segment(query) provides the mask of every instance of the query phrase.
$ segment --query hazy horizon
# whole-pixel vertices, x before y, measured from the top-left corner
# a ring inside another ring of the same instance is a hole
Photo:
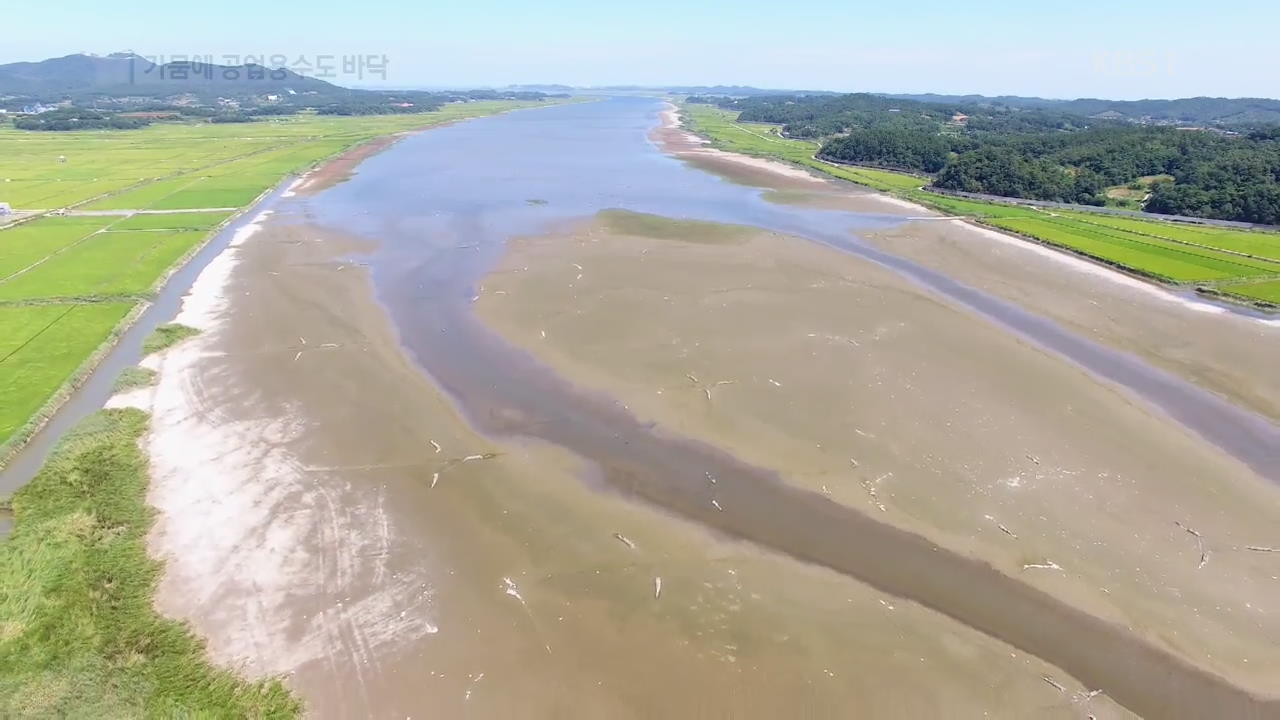
[[[149,57],[208,56],[225,65],[233,58],[280,56],[315,64],[320,56],[335,58],[336,76],[323,78],[340,85],[367,87],[498,87],[510,85],[633,86],[749,85],[754,87],[851,92],[1015,95],[1060,98],[1092,97],[1121,100],[1193,97],[1280,97],[1269,30],[1280,23],[1280,9],[1259,0],[1244,0],[1228,14],[1189,0],[1175,0],[1153,10],[1085,0],[1070,7],[1032,7],[1000,0],[982,9],[934,0],[914,4],[908,13],[897,7],[849,7],[830,0],[820,0],[781,11],[774,5],[712,1],[693,8],[662,0],[638,6],[603,6],[568,0],[530,7],[506,1],[435,7],[371,0],[355,7],[330,0],[303,3],[290,0],[256,8],[252,15],[143,2],[133,14],[107,13],[89,0],[22,8],[24,32],[7,37],[0,63],[38,60],[81,52],[104,54],[128,49]],[[342,57],[386,56],[386,73],[343,72]]]

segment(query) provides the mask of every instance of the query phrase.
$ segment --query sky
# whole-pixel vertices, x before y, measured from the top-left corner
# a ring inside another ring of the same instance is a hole
[[[88,52],[131,50],[148,57],[209,56],[226,65],[236,58],[281,56],[288,67],[308,67],[340,85],[415,87],[491,87],[511,84],[630,85],[748,85],[771,88],[882,92],[1089,97],[1123,99],[1210,96],[1280,98],[1280,1],[1242,0],[1232,3],[1177,0],[1038,2],[1023,0],[808,1],[647,0],[641,4],[602,0],[419,0],[278,0],[220,8],[213,4],[136,1],[124,5],[88,0],[17,4],[8,10],[0,48],[0,63]]]

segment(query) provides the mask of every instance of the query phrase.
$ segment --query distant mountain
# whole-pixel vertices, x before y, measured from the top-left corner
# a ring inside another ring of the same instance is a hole
[[[811,90],[765,89],[748,86],[722,86],[631,85],[578,86],[556,85],[541,85],[537,86],[517,86],[542,89],[555,88],[561,91],[578,91],[589,94],[625,94],[648,95],[656,94],[749,97],[783,95],[831,95],[838,94],[830,91]]]
[[[1070,101],[1065,100],[1034,97],[1012,96],[985,96],[976,94],[954,95],[931,93],[914,94],[872,93],[887,98],[939,104],[964,104],[1000,106],[1015,108],[1032,108],[1045,107]]]
[[[750,97],[774,95],[832,95],[839,94],[830,91],[812,90],[766,89],[749,86],[670,86],[662,88],[673,94],[706,95],[721,95],[739,97]]]
[[[283,68],[270,68],[253,64],[234,66],[177,62],[156,64],[143,57],[129,53],[117,53],[107,56],[77,54],[35,62],[22,62],[0,65],[0,95],[28,97],[43,100],[100,96],[169,96],[182,94],[236,96],[288,93],[319,95],[329,97],[347,97],[357,92],[336,86],[321,79],[303,76]]]
[[[518,85],[509,85],[499,90],[513,92],[538,92],[550,94],[558,94],[571,93],[576,89],[572,86],[560,84],[520,84]]]
[[[1003,96],[919,94],[881,94],[885,97],[934,103],[965,105],[983,105],[1021,109],[1045,109],[1088,117],[1168,124],[1269,124],[1280,123],[1280,100],[1260,98],[1220,98],[1200,97],[1165,100],[1147,100],[1126,101],[1086,98],[1069,100],[1049,99],[1035,97]]]

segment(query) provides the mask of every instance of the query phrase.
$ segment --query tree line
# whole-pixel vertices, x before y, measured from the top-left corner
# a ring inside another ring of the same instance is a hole
[[[125,117],[115,114],[104,113],[89,109],[72,107],[48,111],[34,115],[15,117],[13,123],[16,129],[38,131],[64,131],[94,129],[134,129],[147,126],[150,122],[145,118]]]
[[[1144,209],[1149,211],[1280,225],[1280,126],[1266,125],[1190,129],[1084,117],[1050,109],[1021,109],[959,103],[922,102],[862,94],[838,96],[691,97],[689,101],[708,103],[740,112],[739,120],[781,124],[785,136],[822,140],[819,156],[836,161],[932,174],[936,187],[1012,197],[1100,205],[1107,203],[1106,188],[1130,184],[1145,177],[1170,175],[1174,181],[1155,183]]]

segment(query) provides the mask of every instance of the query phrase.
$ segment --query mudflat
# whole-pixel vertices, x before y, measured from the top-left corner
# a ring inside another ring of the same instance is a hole
[[[201,276],[177,319],[204,333],[148,361],[160,371],[159,385],[119,399],[152,409],[153,504],[161,511],[152,549],[167,561],[161,608],[196,625],[217,659],[255,674],[283,672],[316,716],[628,717],[661,715],[814,716],[1260,717],[1277,713],[1276,600],[1276,489],[1255,470],[1141,400],[957,302],[951,289],[914,281],[840,238],[917,229],[916,208],[760,161],[689,149],[725,182],[654,152],[650,101],[621,100],[470,123],[415,136],[358,166],[329,168],[335,181],[281,200],[243,230]],[[504,163],[469,162],[495,146]],[[609,209],[621,199],[648,212]]]
[[[697,227],[652,216],[606,211],[594,220],[553,235],[521,239],[486,282],[476,308],[485,322],[575,383],[618,400],[642,422],[713,445],[752,465],[775,470],[788,482],[922,536],[963,556],[981,558],[1004,574],[1264,696],[1274,692],[1280,627],[1265,610],[1276,603],[1274,555],[1246,550],[1271,535],[1277,512],[1273,486],[1181,427],[1063,361],[1025,343],[1003,329],[950,306],[880,267],[801,240],[747,228]],[[1002,596],[994,592],[983,601],[999,608]]]
[[[203,328],[204,334],[159,356],[160,385],[123,399],[152,409],[153,502],[163,514],[152,544],[168,565],[160,596],[163,610],[192,621],[219,660],[254,673],[284,673],[318,717],[452,715],[551,717],[649,716],[697,713],[771,718],[800,709],[813,716],[942,714],[1074,717],[1088,691],[1061,670],[936,613],[825,569],[803,564],[634,503],[591,482],[592,469],[564,451],[533,440],[488,439],[478,434],[403,352],[359,261],[360,241],[325,231],[300,213],[281,211],[263,220],[202,276],[179,320]],[[1086,706],[1101,718],[1125,715],[1104,696],[1094,696]]]
[[[705,140],[681,128],[677,110],[671,105],[658,114],[660,122],[649,134],[651,141],[666,153],[692,166],[738,184],[766,189],[762,196],[772,202],[821,209],[905,216],[933,216],[931,211],[874,191],[777,160],[753,157],[727,152],[710,146]]]
[[[892,230],[865,234],[864,239],[892,253],[944,272],[957,280],[1023,306],[1095,341],[1136,355],[1274,421],[1280,421],[1280,372],[1276,372],[1276,359],[1280,357],[1280,318],[1253,317],[1221,308],[1188,294],[1182,295],[1081,258],[957,220],[910,223]]]
[[[1136,356],[1273,421],[1280,421],[1280,373],[1274,372],[1275,358],[1280,356],[1280,320],[1234,312],[1196,297],[1189,289],[1180,293],[1073,255],[962,220],[946,218],[926,208],[781,162],[720,151],[680,127],[677,111],[669,109],[660,114],[661,124],[651,132],[652,140],[671,156],[734,181],[763,189],[761,197],[771,202],[831,210],[895,214],[914,220],[888,230],[858,233],[860,240],[1053,321],[1095,342]]]

